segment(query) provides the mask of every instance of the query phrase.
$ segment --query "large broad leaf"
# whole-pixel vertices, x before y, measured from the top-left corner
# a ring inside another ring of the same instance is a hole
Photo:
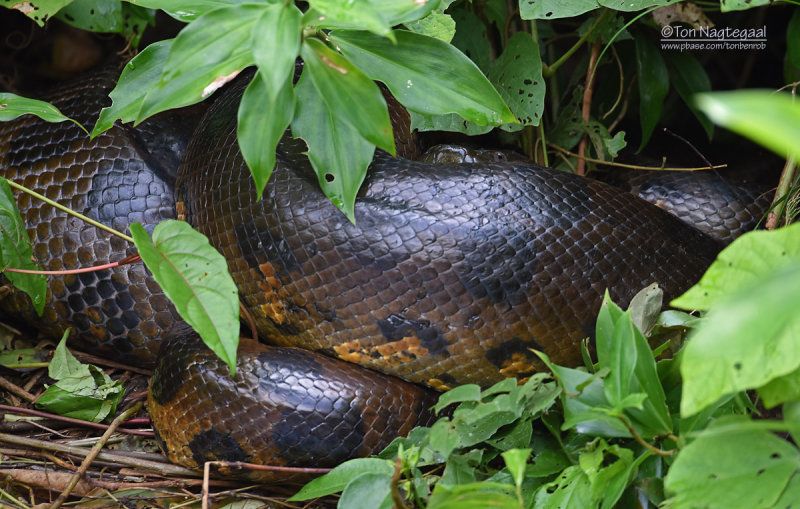
[[[251,40],[254,26],[266,8],[268,4],[244,4],[218,8],[200,16],[180,32],[174,41],[158,84],[146,95],[137,119],[139,121],[159,112],[196,103],[208,96],[231,79],[240,71],[254,62],[251,50]]]
[[[308,157],[317,174],[321,188],[336,206],[353,222],[355,221],[354,210],[355,198],[374,154],[374,146],[362,137],[357,130],[339,119],[335,112],[329,109],[307,75],[305,70],[295,89],[297,96],[297,111],[292,126],[293,135],[305,140],[309,148]]]
[[[238,109],[237,139],[243,156],[253,176],[259,199],[274,168],[276,160],[276,147],[293,117],[295,109],[295,98],[291,80],[285,80],[276,94],[270,90],[270,86],[260,70],[245,90]]]
[[[520,16],[524,19],[552,19],[569,17],[573,17],[594,9],[598,8],[600,4],[595,0],[573,0],[569,1],[557,0],[527,0],[519,2]]]
[[[328,473],[308,483],[296,494],[287,500],[289,502],[307,500],[321,497],[342,491],[350,482],[361,475],[370,473],[391,475],[394,469],[393,461],[375,458],[362,458],[348,461],[341,464],[333,469]]]
[[[391,36],[391,26],[376,7],[368,0],[351,0],[344,2],[340,0],[313,0],[309,2],[312,9],[304,19],[304,24],[328,28],[352,28],[357,27],[365,29],[378,35],[387,37]]]
[[[800,120],[800,103],[794,100],[790,94],[756,90],[743,90],[741,91],[708,93],[696,95],[696,105],[716,123],[755,141],[783,156],[800,158]]]
[[[200,335],[204,341],[230,368],[233,374],[235,370],[239,331],[239,319],[238,290],[229,273],[224,257],[210,245],[207,238],[183,221],[167,220],[156,226],[152,241],[140,223],[131,223],[130,230],[140,255],[153,276],[173,303],[180,314]]]
[[[692,54],[672,51],[667,54],[670,65],[670,75],[673,86],[701,124],[710,139],[713,132],[713,125],[708,117],[698,109],[692,98],[693,94],[707,92],[711,90],[710,80],[705,70],[698,60]]]
[[[625,0],[624,2],[617,0],[598,0],[598,2],[601,6],[620,11],[628,11],[626,12],[638,11],[657,6],[663,6],[672,3],[676,0]]]
[[[143,7],[162,10],[174,18],[184,22],[189,22],[194,20],[198,17],[212,10],[234,4],[241,4],[253,0],[169,0],[169,3],[162,0],[127,0],[131,3]]]
[[[43,26],[46,21],[64,7],[70,4],[74,0],[0,0],[0,6],[20,11],[31,19],[35,21],[39,26]]]
[[[670,306],[691,310],[707,310],[733,295],[744,292],[777,271],[800,261],[800,223],[773,231],[753,231],[743,235],[722,251],[703,276],[699,282],[682,295],[671,302]]]
[[[662,506],[670,509],[707,507],[722,508],[752,508],[787,507],[774,505],[796,471],[800,468],[799,451],[792,445],[768,431],[748,428],[746,419],[728,419],[718,421],[680,451],[666,476],[664,486],[667,492],[674,495]]]
[[[25,226],[15,202],[7,180],[0,176],[0,269],[4,270],[9,267],[30,270],[38,270],[39,268],[33,261],[32,255],[33,251]],[[41,315],[44,307],[47,287],[47,279],[41,275],[10,272],[5,272],[6,277],[18,288],[29,295],[37,313]]]
[[[637,72],[640,101],[640,117],[642,132],[642,138],[640,149],[645,146],[650,137],[655,126],[660,118],[663,104],[669,89],[669,77],[665,62],[657,46],[647,38],[641,35],[635,39]]]
[[[720,0],[721,11],[726,12],[738,10],[747,10],[752,8],[769,4],[772,0]]]
[[[268,93],[269,100],[274,103],[287,81],[291,84],[295,66],[295,61],[300,51],[301,35],[302,28],[301,24],[302,12],[293,4],[287,4],[278,3],[267,5],[253,28],[252,51],[255,62],[260,70],[260,75],[264,82],[264,91]]]
[[[544,107],[545,83],[542,77],[542,64],[539,52],[539,48],[529,34],[519,32],[510,38],[501,56],[491,64],[488,77],[498,91],[521,125],[538,125]]]
[[[111,128],[114,124],[115,120],[120,119],[124,122],[132,122],[137,119],[143,102],[149,90],[157,85],[161,76],[174,40],[170,39],[148,45],[143,51],[126,64],[122,72],[117,85],[109,95],[113,101],[111,106],[103,108],[91,134],[94,137]]]
[[[452,46],[437,39],[406,31],[396,30],[397,43],[393,44],[388,40],[363,31],[336,31],[331,33],[331,38],[346,56],[371,78],[385,83],[397,99],[410,109],[421,113],[436,114],[457,113],[465,119],[480,125],[496,125],[516,122],[515,118],[496,90],[475,65],[467,57]]]
[[[365,139],[392,154],[396,154],[391,124],[385,101],[377,85],[343,56],[328,47],[316,38],[305,40],[301,52],[307,73],[313,85],[331,113],[339,121],[348,125]],[[347,148],[350,145],[340,145]]]
[[[715,306],[708,314],[701,327],[690,337],[685,349],[681,366],[681,372],[684,382],[681,404],[681,416],[687,416],[696,413],[725,395],[742,390],[757,388],[778,377],[787,374],[800,367],[800,315],[795,311],[800,298],[800,261],[774,272],[761,281]]]
[[[155,23],[155,12],[118,0],[76,0],[58,12],[56,16],[60,20],[83,30],[104,33],[118,33],[127,39],[134,48],[138,47],[140,40],[147,26]]]

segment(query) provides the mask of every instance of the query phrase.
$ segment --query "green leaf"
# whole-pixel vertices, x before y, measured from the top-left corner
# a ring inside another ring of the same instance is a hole
[[[587,476],[579,466],[570,466],[565,469],[557,479],[545,485],[535,495],[535,508],[540,509],[588,508],[597,506],[592,496],[591,484]]]
[[[326,28],[344,27],[349,28],[357,27],[365,29],[380,36],[393,38],[391,34],[391,25],[385,20],[380,11],[367,0],[353,0],[345,2],[338,0],[310,0],[310,5],[313,10],[304,20],[304,24]]]
[[[0,6],[19,11],[35,21],[40,27],[44,25],[46,21],[64,7],[70,4],[73,0],[32,0],[27,1],[17,0],[1,0]]]
[[[533,449],[527,448],[525,449],[513,449],[505,451],[501,455],[505,461],[506,467],[510,472],[515,483],[520,488],[524,479],[527,463]]]
[[[643,10],[655,6],[660,6],[667,5],[674,2],[674,0],[626,0],[624,3],[617,0],[598,0],[598,2],[601,6],[620,11],[630,12]]]
[[[265,108],[259,111],[269,111],[271,115],[279,95],[288,81],[291,87],[294,72],[295,62],[300,50],[302,28],[301,24],[302,14],[298,8],[293,4],[276,3],[267,5],[253,28],[252,49],[254,61],[259,68],[259,73],[265,84],[264,90],[269,93],[270,108]]]
[[[48,388],[36,401],[37,407],[65,416],[95,422],[100,422],[113,413],[124,394],[124,389],[121,383],[115,382],[96,366],[81,364],[69,351],[65,344],[70,332],[67,328],[56,348],[48,369],[48,375],[58,382]]]
[[[415,0],[370,0],[370,4],[378,10],[390,26],[402,24],[424,18],[437,9],[444,10],[453,0],[445,0],[441,2],[438,0],[429,0],[425,1]]]
[[[393,461],[375,458],[361,458],[344,462],[326,474],[309,482],[297,493],[287,500],[287,502],[302,501],[321,497],[342,491],[349,483],[360,475],[373,473],[391,476],[394,470]]]
[[[253,28],[266,8],[266,4],[243,4],[223,7],[205,13],[183,29],[174,40],[158,84],[148,92],[142,104],[137,120],[139,122],[159,112],[196,103],[208,96],[235,76],[239,71],[254,63],[251,47]]]
[[[44,101],[26,98],[10,93],[0,93],[0,121],[11,121],[23,115],[30,114],[34,115],[48,122],[58,123],[65,121],[71,121],[86,131],[78,122],[64,115],[54,106]]]
[[[528,0],[519,2],[520,16],[524,19],[553,19],[569,17],[574,17],[599,7],[597,0],[572,0],[567,2],[562,0]]]
[[[481,401],[481,390],[479,386],[475,384],[466,384],[454,388],[442,394],[433,409],[437,414],[444,408],[451,404],[460,403],[467,401]]]
[[[766,508],[772,507],[800,465],[798,450],[790,444],[766,430],[748,429],[746,419],[725,419],[727,432],[715,432],[711,427],[682,449],[669,470],[665,479],[665,490],[673,495],[666,502],[664,507],[673,508],[718,507]],[[741,423],[741,427],[736,426],[737,421]]]
[[[747,10],[752,8],[769,4],[771,0],[720,0],[721,12],[727,12],[739,10]]]
[[[275,166],[277,145],[294,116],[295,106],[294,90],[290,79],[285,80],[276,94],[271,91],[261,71],[259,71],[245,90],[238,109],[237,140],[243,156],[253,176],[256,185],[257,195],[259,200]],[[270,112],[266,116],[263,112]]]
[[[57,13],[56,18],[80,29],[94,32],[109,33],[117,33],[122,31],[124,22],[123,15],[123,4],[118,0],[75,0]]]
[[[786,40],[786,61],[796,68],[800,68],[800,10],[796,9],[793,11],[787,27]]]
[[[365,472],[355,478],[346,485],[338,502],[337,509],[361,509],[365,508],[388,509],[392,509],[392,502],[390,490],[392,475],[391,473],[370,472]]]
[[[770,409],[782,403],[800,399],[800,369],[797,369],[785,375],[777,377],[758,389],[758,393],[765,408]]]
[[[506,509],[519,509],[520,505],[516,498],[507,493],[513,490],[513,486],[504,484],[484,482],[477,482],[469,484],[453,486],[447,486],[437,483],[429,502],[428,509],[485,509],[489,508]]]
[[[432,12],[426,17],[411,23],[404,24],[408,30],[426,36],[433,37],[447,43],[451,42],[456,32],[456,24],[454,19],[449,15],[442,12]]]
[[[295,89],[297,96],[297,108],[295,118],[292,124],[292,132],[294,136],[304,139],[309,146],[308,157],[317,174],[321,188],[329,198],[348,218],[351,222],[355,221],[354,208],[356,195],[374,155],[374,147],[349,125],[339,120],[338,116],[328,108],[304,71]]]
[[[18,209],[9,185],[5,178],[0,177],[0,266],[1,272],[8,268],[14,268],[30,270],[39,270],[40,268],[33,260],[33,249],[29,239],[25,225]],[[5,271],[5,276],[13,283],[15,287],[29,295],[38,315],[42,315],[46,299],[47,283],[45,276],[41,275],[10,272]]]
[[[317,39],[307,39],[302,46],[301,54],[305,63],[304,77],[307,72],[310,80],[330,112],[338,121],[345,124],[371,143],[394,155],[395,151],[394,140],[386,103],[377,85],[345,58],[328,47]]]
[[[183,221],[167,220],[157,225],[153,233],[152,241],[140,223],[131,223],[130,230],[140,255],[155,279],[173,303],[183,319],[195,329],[209,348],[230,366],[231,373],[235,374],[236,356],[239,334],[239,314],[238,291],[228,271],[227,263],[223,256],[211,246],[207,238]]]
[[[766,277],[783,268],[794,264],[800,261],[800,225],[795,224],[772,231],[757,231],[749,232],[737,239],[720,253],[698,283],[681,296],[671,302],[671,306],[691,310],[708,310],[731,296],[744,291],[762,281]]]
[[[645,146],[661,116],[662,106],[669,89],[669,77],[666,65],[657,46],[647,38],[640,34],[635,40],[637,70],[638,74],[638,83],[640,99],[640,118],[642,130],[642,139],[639,150]]]
[[[203,14],[218,8],[243,3],[243,0],[169,0],[168,3],[163,0],[126,0],[135,5],[152,9],[160,9],[179,21],[188,22],[193,21]]]
[[[800,261],[790,266],[776,271],[747,290],[736,294],[711,310],[703,323],[690,337],[685,349],[681,366],[681,373],[684,380],[681,414],[687,416],[697,412],[726,394],[759,387],[780,376],[788,374],[800,367],[800,345],[796,342],[800,334],[800,316],[795,311],[796,303],[800,301]]]
[[[331,39],[351,61],[365,72],[371,78],[385,83],[395,97],[408,108],[420,113],[431,114],[457,113],[465,119],[480,125],[494,125],[517,121],[496,90],[475,65],[464,55],[452,46],[440,40],[401,30],[396,30],[397,43],[393,44],[387,40],[364,31],[335,31],[330,34]]]
[[[758,143],[783,156],[800,158],[800,146],[797,142],[800,137],[800,105],[787,93],[756,90],[740,90],[742,91],[706,93],[696,95],[696,105],[717,124],[749,138]]]
[[[428,131],[443,131],[458,132],[473,136],[487,133],[494,128],[490,125],[480,126],[472,122],[467,121],[457,114],[437,115],[424,115],[413,111],[409,111],[411,118],[411,130]]]
[[[490,45],[486,26],[480,18],[463,4],[449,10],[456,24],[456,32],[450,43],[470,59],[484,74],[488,71],[493,50]],[[505,24],[505,16],[503,24]]]
[[[530,35],[519,31],[510,38],[501,56],[491,64],[488,77],[516,118],[523,125],[538,125],[544,108],[545,90],[545,83],[542,77],[542,65],[538,45]]]
[[[653,283],[636,294],[631,301],[628,308],[631,315],[631,321],[640,331],[647,332],[654,326],[660,314],[662,308],[663,292],[659,287],[657,283]]]
[[[667,53],[671,82],[676,90],[703,127],[710,140],[713,133],[713,125],[711,121],[703,112],[699,110],[693,99],[694,94],[711,91],[710,79],[701,63],[692,55],[688,53],[674,51]]]
[[[132,122],[137,119],[144,100],[149,90],[157,85],[161,76],[174,40],[170,39],[150,44],[124,67],[116,86],[109,94],[113,102],[111,106],[103,108],[90,136],[94,137],[111,128],[114,124],[115,120],[120,119],[124,122]]]

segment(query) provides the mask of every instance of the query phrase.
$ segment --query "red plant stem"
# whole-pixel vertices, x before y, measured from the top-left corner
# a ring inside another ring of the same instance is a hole
[[[109,269],[141,260],[139,254],[126,257],[119,261],[101,265],[76,269],[60,270],[49,271],[43,270],[15,269],[17,268],[6,268],[5,271],[19,273],[43,275],[64,275],[84,273]]]

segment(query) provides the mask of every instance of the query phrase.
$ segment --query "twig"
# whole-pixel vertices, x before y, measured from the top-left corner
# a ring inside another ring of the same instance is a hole
[[[190,477],[198,477],[198,473],[192,470],[171,463],[141,459],[128,456],[119,453],[101,452],[97,455],[97,459],[131,467],[146,469],[165,475],[174,475]],[[43,440],[38,440],[4,433],[0,433],[0,442],[39,449],[59,452],[79,457],[85,457],[88,452],[88,448],[82,447],[70,446]]]
[[[17,413],[40,417],[94,429],[102,430],[106,430],[111,426],[103,424],[67,417],[40,411],[39,410],[16,407],[5,405],[0,405],[0,412],[13,413]],[[152,437],[154,433],[145,431],[122,428],[117,429],[118,432],[141,436]]]
[[[663,165],[658,167],[653,167],[627,164],[601,160],[587,157],[582,157],[588,162],[598,163],[609,166],[619,167],[638,170],[653,171],[697,171],[708,170],[710,167],[667,167]],[[552,143],[548,143],[549,146],[564,154],[574,157],[579,157],[579,155]],[[727,167],[727,164],[713,165],[710,169],[719,169]]]
[[[36,397],[32,394],[2,377],[0,377],[0,387],[8,391],[13,393],[29,402],[35,401]]]
[[[148,376],[152,376],[152,370],[144,369],[105,359],[69,348],[72,354],[78,359],[82,361],[101,366],[128,371]]]
[[[673,136],[684,142],[686,144],[707,164],[709,169],[713,168],[712,164],[693,144],[683,137],[673,132],[667,128],[663,128],[664,132]]]
[[[590,119],[590,115],[594,83],[593,79],[596,65],[597,65],[602,39],[598,36],[592,46],[586,77],[584,92],[582,100],[582,115],[584,124],[588,124]],[[579,158],[577,163],[576,174],[583,176],[585,172],[586,159],[584,158],[586,147],[588,143],[588,134],[584,134],[580,141],[578,149]]]
[[[133,244],[134,242],[133,238],[121,233],[114,229],[91,219],[84,215],[76,212],[38,193],[8,179],[7,181],[10,187],[34,197],[58,209],[83,221],[131,243]]]
[[[86,456],[79,469],[75,472],[67,486],[50,507],[50,509],[57,509],[61,506],[84,475],[108,440],[121,423],[140,411],[143,405],[140,401],[132,406],[114,419],[100,439]]]
[[[250,328],[252,337],[253,340],[258,341],[258,335],[254,319],[247,309],[241,301],[239,301],[240,316],[243,316],[247,322]]]

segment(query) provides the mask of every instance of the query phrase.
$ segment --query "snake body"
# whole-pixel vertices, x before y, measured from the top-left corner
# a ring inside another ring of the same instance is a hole
[[[485,386],[509,376],[526,377],[542,367],[530,348],[546,352],[557,364],[580,364],[579,340],[590,335],[605,289],[623,306],[643,287],[655,281],[673,298],[697,281],[722,245],[656,207],[609,185],[524,163],[436,164],[397,159],[378,152],[360,191],[352,225],[321,193],[300,142],[287,136],[279,143],[276,168],[260,201],[235,140],[236,107],[246,81],[240,79],[213,104],[190,140],[177,185],[178,209],[222,252],[262,337],[283,348],[274,349],[242,343],[238,376],[233,380],[210,373],[223,371],[192,337],[149,346],[177,321],[177,315],[142,265],[127,266],[99,274],[53,278],[45,317],[37,321],[24,298],[16,293],[0,302],[4,316],[23,316],[53,330],[75,325],[74,339],[122,358],[150,362],[158,349],[164,350],[152,382],[148,410],[170,459],[195,467],[208,457],[308,466],[335,463],[351,455],[372,453],[414,425],[429,423],[433,393],[409,382],[440,389],[471,382]],[[149,225],[174,216],[168,173],[128,130],[118,127],[90,141],[70,126],[26,118],[0,127],[3,174],[121,230],[135,219]],[[89,265],[130,255],[131,247],[20,195],[18,199],[40,264],[51,269]],[[101,82],[84,82],[53,100],[65,113],[90,122],[106,92]],[[376,374],[330,358],[334,357],[407,380]]]

